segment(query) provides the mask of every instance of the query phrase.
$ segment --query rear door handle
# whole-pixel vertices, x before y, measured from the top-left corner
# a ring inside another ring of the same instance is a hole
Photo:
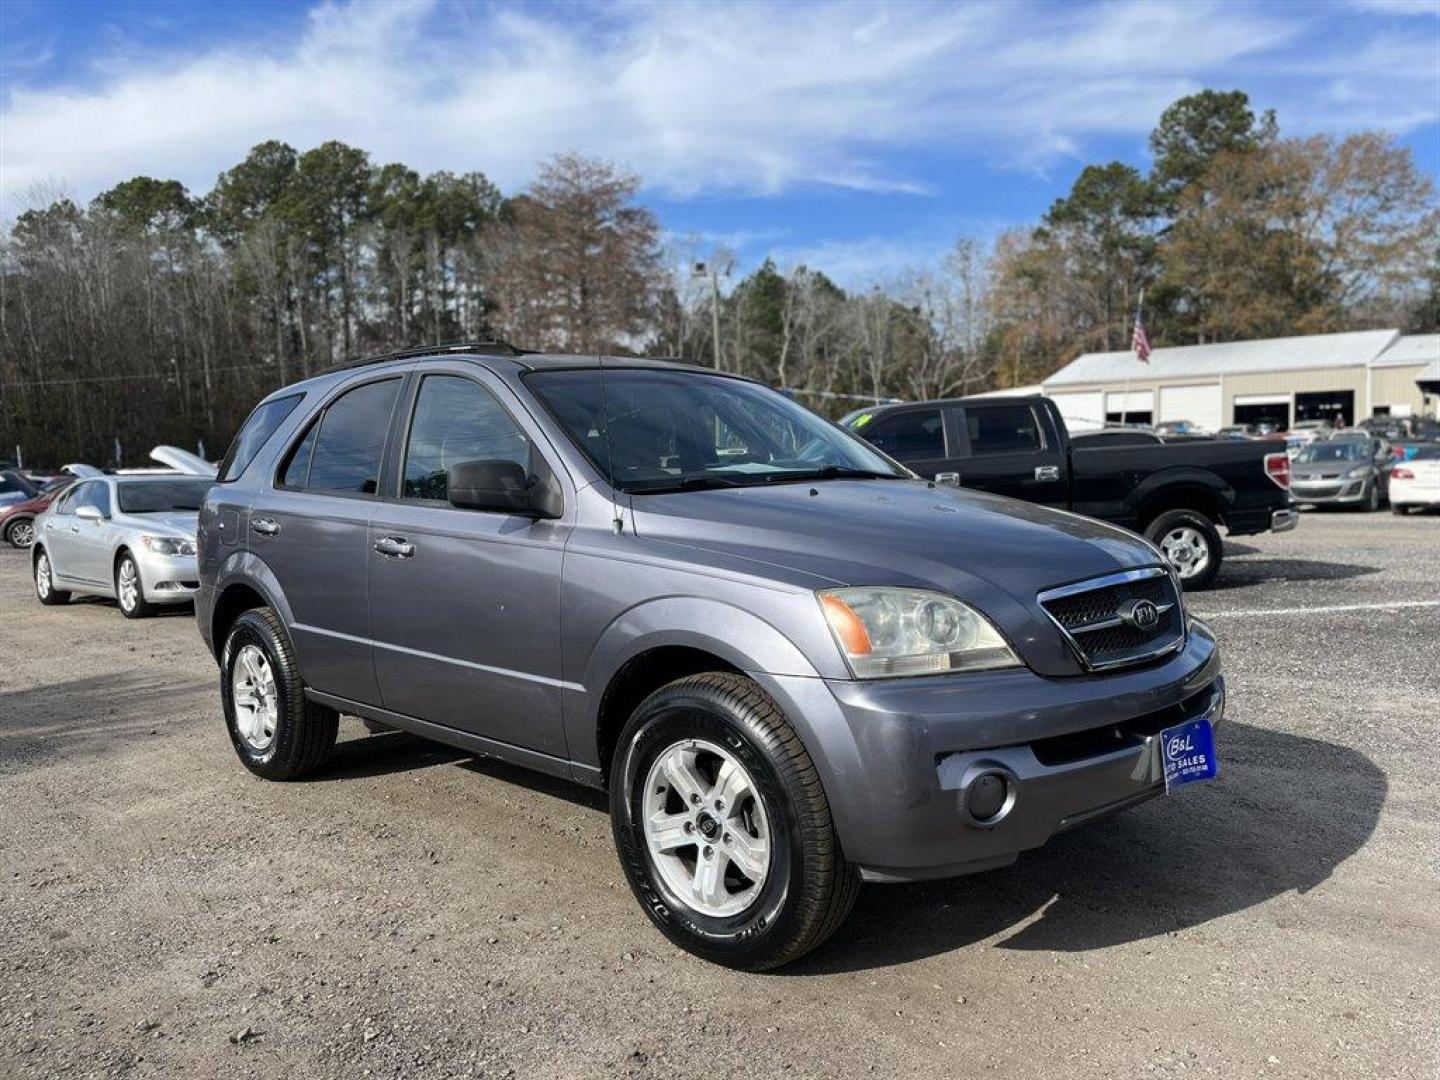
[[[1034,472],[1034,477],[1036,481],[1055,481],[1060,479],[1060,471],[1058,466],[1054,465],[1036,466]]]
[[[392,558],[409,558],[413,556],[415,549],[413,544],[403,537],[391,536],[384,536],[374,542],[374,550],[384,556]]]
[[[263,536],[276,536],[280,531],[280,527],[279,523],[272,519],[264,517],[251,519],[250,526],[251,530]]]

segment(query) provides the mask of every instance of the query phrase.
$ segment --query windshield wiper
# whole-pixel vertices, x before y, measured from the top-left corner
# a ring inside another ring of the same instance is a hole
[[[764,478],[765,482],[843,479],[903,479],[899,474],[856,468],[832,465],[828,465],[812,470],[801,470],[788,472],[765,474]]]
[[[744,482],[718,476],[701,475],[689,477],[659,486],[629,489],[631,494],[649,494],[753,486]]]

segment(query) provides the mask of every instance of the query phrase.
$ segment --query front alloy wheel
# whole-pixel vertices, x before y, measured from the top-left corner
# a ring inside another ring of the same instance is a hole
[[[116,569],[115,593],[121,612],[125,617],[133,619],[143,618],[153,614],[154,608],[144,597],[143,586],[135,559],[127,552],[120,557]]]
[[[647,776],[643,809],[647,847],[657,870],[671,890],[705,916],[718,918],[742,913],[756,901],[769,870],[771,854],[770,833],[765,810],[752,777],[734,755],[714,742],[693,739],[674,744],[657,757]]]
[[[828,938],[848,914],[859,886],[859,872],[844,858],[824,790],[812,759],[778,706],[754,681],[738,674],[714,672],[683,678],[656,691],[636,709],[619,738],[610,773],[611,821],[622,868],[644,911],[673,943],[703,958],[743,970],[768,970],[795,960]]]

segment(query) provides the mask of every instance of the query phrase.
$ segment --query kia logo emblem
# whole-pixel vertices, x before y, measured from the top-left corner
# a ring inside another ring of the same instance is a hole
[[[1159,624],[1160,612],[1156,605],[1150,601],[1141,599],[1129,601],[1121,605],[1117,612],[1118,617],[1125,623],[1139,630],[1152,630]]]

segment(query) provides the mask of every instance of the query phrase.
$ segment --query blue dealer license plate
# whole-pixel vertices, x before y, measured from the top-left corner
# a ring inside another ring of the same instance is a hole
[[[1218,761],[1216,756],[1211,725],[1209,719],[1198,719],[1177,726],[1162,730],[1160,734],[1160,748],[1167,791],[1186,784],[1213,779],[1218,773]]]

